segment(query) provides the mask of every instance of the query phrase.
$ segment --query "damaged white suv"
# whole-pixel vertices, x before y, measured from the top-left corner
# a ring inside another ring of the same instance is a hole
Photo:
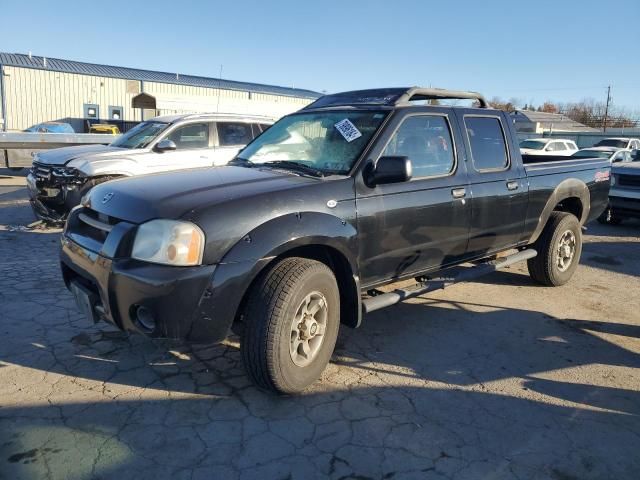
[[[27,179],[31,205],[37,217],[45,221],[56,223],[64,221],[72,208],[80,203],[82,196],[97,184],[116,178],[121,177],[193,168],[224,165],[235,156],[237,152],[273,123],[273,118],[225,114],[190,114],[157,117],[141,123],[108,145],[72,146],[41,152],[34,155],[32,167]]]

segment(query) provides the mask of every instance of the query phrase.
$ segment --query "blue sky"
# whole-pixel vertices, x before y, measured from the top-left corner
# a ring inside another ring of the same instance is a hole
[[[508,1],[367,1],[349,0],[313,2],[295,1],[194,1],[158,0],[150,2],[1,0],[0,50],[93,62],[207,76],[218,76],[221,64],[224,78],[299,87],[328,92],[372,87],[418,85],[477,90],[489,97],[518,98],[523,102],[574,101],[589,97],[604,101],[607,85],[611,85],[614,105],[640,112],[640,1],[540,0],[534,2]]]

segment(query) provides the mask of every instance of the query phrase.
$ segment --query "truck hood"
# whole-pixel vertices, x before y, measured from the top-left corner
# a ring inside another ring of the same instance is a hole
[[[617,174],[621,174],[640,175],[640,160],[635,162],[625,162],[621,164],[616,163],[612,168],[612,173]]]
[[[39,152],[34,160],[47,165],[63,166],[74,160],[79,159],[83,162],[90,161],[94,159],[105,159],[111,157],[128,156],[137,151],[104,145],[79,145],[60,148]]]
[[[92,189],[84,205],[104,214],[134,223],[142,223],[155,218],[177,219],[189,214],[190,217],[197,216],[198,210],[273,192],[287,190],[309,184],[316,184],[323,179],[304,177],[273,169],[226,166],[210,168],[193,169],[119,179],[101,184]]]

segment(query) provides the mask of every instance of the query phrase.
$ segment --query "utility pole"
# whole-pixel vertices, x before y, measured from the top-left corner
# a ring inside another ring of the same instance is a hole
[[[605,111],[603,123],[603,133],[606,133],[609,106],[611,101],[611,97],[610,93],[611,89],[611,86],[607,86],[607,95]]]

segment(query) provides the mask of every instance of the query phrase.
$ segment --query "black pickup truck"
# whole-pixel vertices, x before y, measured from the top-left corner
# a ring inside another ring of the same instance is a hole
[[[299,392],[317,379],[331,358],[340,324],[357,328],[367,313],[428,291],[526,259],[532,279],[544,285],[555,286],[568,282],[580,262],[583,225],[599,216],[607,205],[610,169],[608,160],[586,159],[523,164],[512,123],[504,112],[490,109],[480,94],[414,87],[356,91],[324,96],[298,112],[285,117],[248,145],[228,166],[160,174],[108,182],[95,187],[70,214],[62,238],[61,263],[64,280],[80,306],[93,321],[106,320],[122,330],[201,343],[222,341],[231,330],[240,334],[242,354],[249,377],[259,386],[283,393]],[[427,105],[430,100],[453,98],[475,101],[475,108]],[[383,292],[377,287],[415,277],[414,287]]]

